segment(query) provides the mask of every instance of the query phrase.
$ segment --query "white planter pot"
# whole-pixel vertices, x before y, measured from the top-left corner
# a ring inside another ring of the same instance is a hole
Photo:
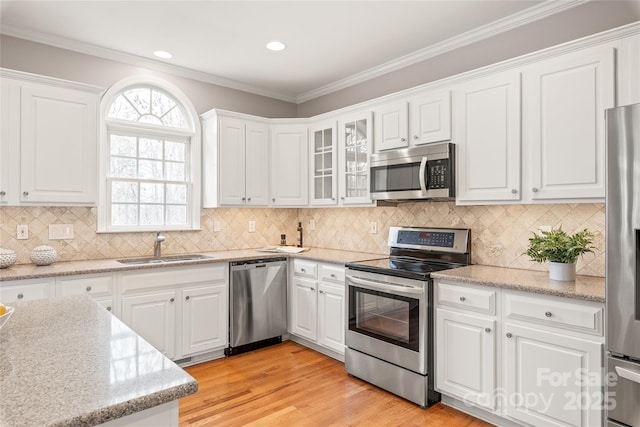
[[[557,281],[575,281],[576,273],[576,264],[574,263],[570,264],[553,262],[549,262],[549,279]]]

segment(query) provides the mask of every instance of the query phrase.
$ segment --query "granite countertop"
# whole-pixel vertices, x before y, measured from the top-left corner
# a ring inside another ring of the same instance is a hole
[[[565,282],[550,280],[548,272],[526,270],[480,265],[472,265],[465,267],[433,273],[432,277],[436,279],[446,279],[464,283],[489,286],[565,297],[600,302],[605,302],[605,279],[601,277],[583,276],[576,276],[576,280],[572,282]]]
[[[34,264],[18,264],[5,269],[0,269],[0,281],[32,279],[83,274],[91,274],[122,271],[149,269],[161,267],[167,267],[247,260],[266,258],[290,257],[342,264],[357,261],[383,257],[386,255],[319,248],[311,248],[306,251],[296,254],[264,252],[254,249],[212,252],[203,252],[202,254],[211,257],[207,259],[175,262],[159,264],[123,264],[114,259],[57,262],[47,266],[38,266]]]
[[[79,296],[48,299],[12,304],[16,308],[13,316],[0,332],[0,420],[1,426],[70,426],[99,424],[172,401],[197,392],[198,384],[193,378],[89,297]]]

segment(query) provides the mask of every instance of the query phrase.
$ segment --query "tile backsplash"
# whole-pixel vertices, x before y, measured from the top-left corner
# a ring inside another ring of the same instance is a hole
[[[294,242],[297,223],[301,221],[304,227],[304,245],[308,246],[386,254],[388,250],[386,241],[388,227],[398,225],[449,227],[472,228],[472,263],[538,270],[546,270],[546,265],[532,262],[524,255],[531,233],[541,226],[562,226],[568,233],[588,228],[596,233],[596,254],[586,254],[578,263],[578,274],[604,276],[605,270],[604,242],[605,220],[605,204],[575,204],[463,206],[443,202],[427,203],[401,203],[396,207],[352,208],[268,209],[222,208],[201,210],[201,231],[167,232],[162,253],[175,254],[253,248],[279,244],[281,234],[287,234],[288,242]],[[58,251],[60,261],[114,258],[152,255],[154,233],[96,233],[96,209],[87,207],[0,207],[0,246],[16,251],[19,263],[30,263],[29,254],[34,247],[44,244],[52,246]],[[74,240],[49,240],[48,225],[56,223],[74,225]],[[17,224],[29,225],[29,240],[16,240],[16,228]],[[256,221],[256,233],[248,232],[248,221]],[[371,222],[376,222],[378,234],[370,234]],[[220,221],[221,231],[214,232],[214,221]],[[310,219],[315,221],[315,230],[310,230]]]

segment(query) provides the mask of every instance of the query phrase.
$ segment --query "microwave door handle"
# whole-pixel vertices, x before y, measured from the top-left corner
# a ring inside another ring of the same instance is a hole
[[[407,294],[423,294],[424,292],[422,288],[412,287],[400,285],[397,285],[370,280],[365,280],[352,276],[349,276],[346,280],[373,290],[378,290],[390,292],[399,292]]]
[[[420,187],[423,194],[424,195],[426,195],[427,191],[427,184],[425,176],[426,167],[427,163],[428,160],[426,156],[423,156],[420,165],[419,173],[419,177]]]

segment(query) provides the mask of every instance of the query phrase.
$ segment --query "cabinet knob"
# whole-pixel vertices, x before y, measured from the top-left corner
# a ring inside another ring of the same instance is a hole
[[[401,142],[406,142],[406,138],[402,137],[401,140]]]
[[[29,192],[27,191],[22,191],[24,192],[22,193],[24,197],[25,195],[25,197],[29,195]]]
[[[306,273],[306,269],[302,268],[301,267],[301,272]]]
[[[535,193],[537,193],[539,191],[538,188],[534,187],[533,189],[532,187],[532,192]]]
[[[170,302],[174,302],[174,300],[176,299],[172,298],[171,297]]]
[[[247,200],[249,203],[251,201],[251,197],[248,197]]]
[[[87,286],[86,289],[87,292],[89,292],[93,289],[92,288],[91,286]]]
[[[518,191],[516,189],[512,189],[511,192],[513,194],[517,194]]]
[[[6,192],[4,191],[0,191],[0,196],[5,196],[6,194]]]
[[[552,313],[548,311],[546,313],[545,311],[545,316],[550,318],[551,316],[552,318]]]
[[[413,138],[414,140],[418,140],[419,138],[419,136],[418,135],[414,135]]]
[[[187,295],[185,298],[186,301],[187,299],[187,302],[190,298],[191,297]]]
[[[466,301],[466,297],[462,296],[459,298],[461,302],[462,302]]]
[[[112,311],[112,307],[110,306],[108,306],[106,307],[107,311]]]
[[[336,275],[332,273],[331,275],[330,273],[330,277],[332,278],[336,278]]]
[[[491,332],[491,328],[485,328],[485,332],[490,333]]]
[[[25,296],[21,293],[20,292],[17,296],[17,299],[23,299],[24,297]]]
[[[246,200],[245,196],[244,198],[243,196],[241,200],[244,202]]]
[[[508,338],[512,338],[512,334],[511,333],[507,333],[506,336]]]
[[[277,200],[274,198],[272,198],[272,201],[274,202]]]
[[[315,291],[315,288],[311,287],[310,289],[311,291]]]
[[[319,291],[320,294],[324,293],[324,291],[320,290]]]
[[[335,197],[332,197],[331,200],[334,201],[336,200]]]
[[[342,195],[341,200],[345,200],[345,197],[343,196]]]

